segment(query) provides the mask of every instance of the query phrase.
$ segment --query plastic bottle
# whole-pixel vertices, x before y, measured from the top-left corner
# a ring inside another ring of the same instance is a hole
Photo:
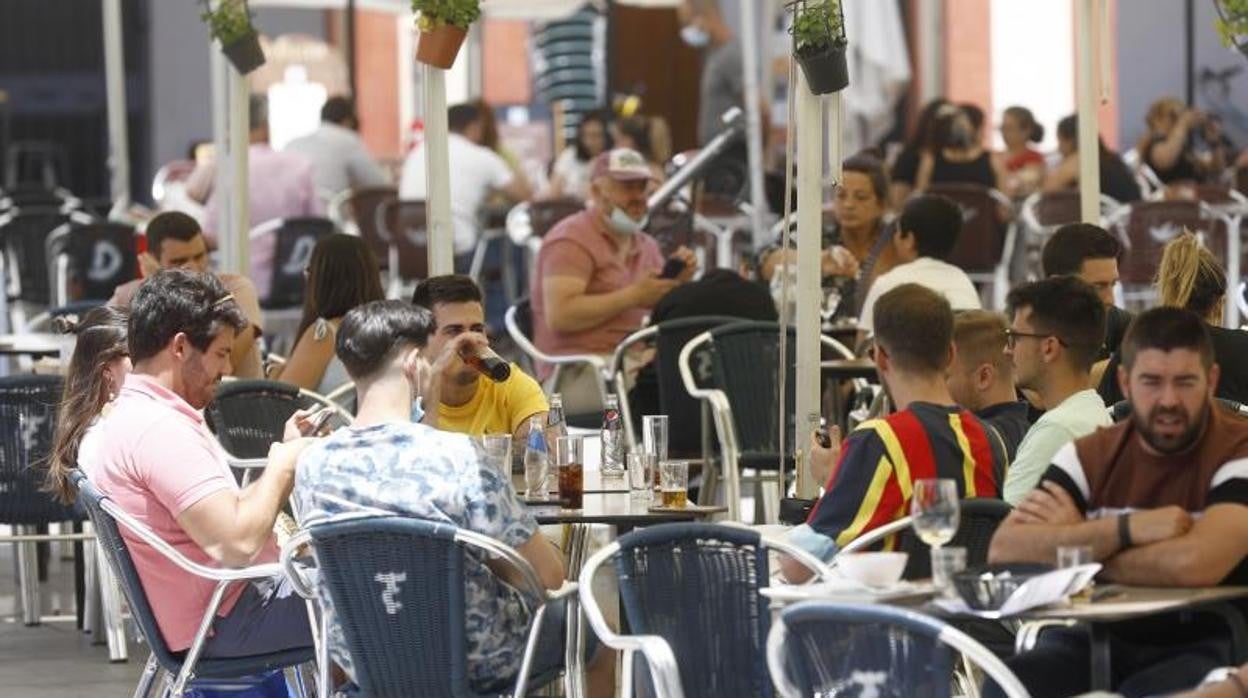
[[[568,435],[566,419],[563,406],[561,394],[555,392],[550,398],[545,429],[545,435],[548,448],[553,448],[557,438]]]
[[[544,427],[539,416],[535,415],[530,418],[529,429],[524,457],[524,472],[526,488],[525,496],[530,499],[546,499],[550,478],[550,456],[544,431]]]
[[[625,473],[624,454],[624,441],[623,424],[619,408],[619,401],[616,395],[608,394],[606,399],[601,430],[601,471],[604,476],[621,476]]]

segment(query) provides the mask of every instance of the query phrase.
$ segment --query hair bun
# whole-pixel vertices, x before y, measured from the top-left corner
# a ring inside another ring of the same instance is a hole
[[[76,334],[81,326],[77,315],[70,314],[56,317],[51,320],[51,327],[53,332],[57,334]]]

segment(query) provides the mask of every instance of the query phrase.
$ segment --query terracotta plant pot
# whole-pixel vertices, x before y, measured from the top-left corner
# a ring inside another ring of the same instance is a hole
[[[849,83],[846,51],[847,47],[843,46],[827,46],[817,52],[809,54],[800,54],[796,57],[812,93],[818,95],[829,94],[843,90]]]
[[[266,60],[260,44],[258,35],[253,31],[222,47],[223,53],[240,74],[246,75],[263,65]]]
[[[452,68],[467,33],[465,29],[447,24],[441,24],[428,31],[421,30],[417,48],[416,57],[419,62],[445,70]]]

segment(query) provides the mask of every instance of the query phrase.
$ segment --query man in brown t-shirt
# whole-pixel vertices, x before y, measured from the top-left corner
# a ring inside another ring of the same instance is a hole
[[[1138,316],[1123,340],[1119,382],[1132,407],[1132,417],[1076,441],[1060,450],[1037,488],[1021,502],[993,537],[989,558],[994,562],[1053,562],[1058,546],[1085,545],[1104,566],[1101,576],[1105,581],[1143,586],[1199,587],[1247,583],[1248,527],[1248,422],[1216,403],[1213,397],[1219,375],[1207,329],[1197,316],[1177,308],[1156,308]],[[1212,669],[1230,662],[1226,622],[1211,615],[1191,614],[1151,618],[1112,625],[1110,645],[1115,689],[1126,695],[1159,694],[1194,686]],[[1090,690],[1088,640],[1082,630],[1046,631],[1036,648],[1007,662],[1035,696],[1075,694]]]

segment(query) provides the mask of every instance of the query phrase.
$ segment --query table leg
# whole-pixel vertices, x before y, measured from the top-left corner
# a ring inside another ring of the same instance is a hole
[[[1089,627],[1091,672],[1091,690],[1096,691],[1109,691],[1112,687],[1112,673],[1109,630],[1107,625],[1102,623],[1091,623]]]

